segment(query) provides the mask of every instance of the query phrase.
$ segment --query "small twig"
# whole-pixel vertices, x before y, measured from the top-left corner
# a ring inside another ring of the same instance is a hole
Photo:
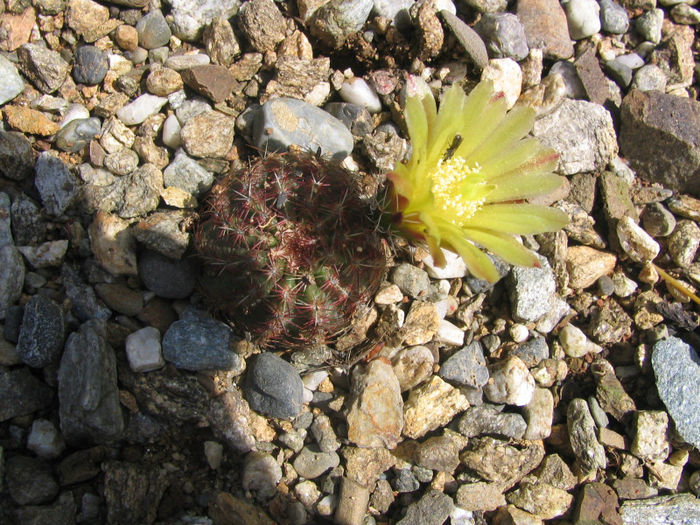
[[[686,286],[681,282],[673,277],[669,274],[653,263],[651,263],[652,265],[663,279],[669,284],[676,289],[691,299],[696,303],[700,305],[700,298],[696,295]]]

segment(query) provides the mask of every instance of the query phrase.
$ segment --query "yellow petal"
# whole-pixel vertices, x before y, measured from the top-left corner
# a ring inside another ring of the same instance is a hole
[[[485,199],[485,204],[525,199],[540,195],[545,195],[552,192],[561,186],[564,180],[560,176],[553,174],[536,174],[522,175],[515,173],[512,175],[498,179],[494,190],[487,195]]]
[[[460,235],[446,235],[447,247],[457,252],[465,262],[470,272],[477,278],[493,283],[499,280],[500,276],[493,263],[488,256],[467,240]]]
[[[537,265],[538,260],[534,253],[526,248],[510,235],[490,230],[485,230],[474,228],[463,228],[465,236],[499,256],[509,263],[518,265],[531,267]]]
[[[495,204],[482,207],[468,222],[468,227],[485,228],[507,233],[522,235],[556,231],[568,224],[568,217],[563,211],[553,208],[530,204]]]

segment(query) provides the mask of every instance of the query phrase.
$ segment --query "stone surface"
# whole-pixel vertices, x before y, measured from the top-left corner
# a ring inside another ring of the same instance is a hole
[[[42,295],[36,295],[25,305],[23,318],[16,350],[22,361],[29,366],[36,368],[43,367],[56,362],[60,356],[63,345],[66,329],[63,311],[54,301]]]
[[[600,277],[612,273],[615,267],[617,260],[615,255],[597,250],[587,246],[573,246],[567,249],[566,259],[566,263],[569,275],[569,286],[573,288],[587,288],[597,282]]]
[[[0,174],[5,177],[14,180],[22,180],[31,174],[34,164],[34,155],[32,151],[31,144],[23,134],[18,132],[12,132],[0,131]],[[0,58],[0,78],[2,78],[2,58]]]
[[[348,37],[353,33],[360,30],[369,16],[373,6],[373,0],[361,0],[349,2],[342,0],[332,0],[316,10],[311,20],[310,31],[313,36],[319,39],[329,46],[336,49],[342,46]]]
[[[100,135],[101,131],[101,123],[99,118],[85,118],[72,120],[58,131],[55,138],[55,143],[58,148],[64,151],[73,152],[78,152],[88,145],[90,141]]]
[[[326,452],[314,451],[305,446],[295,458],[292,464],[297,473],[302,477],[308,479],[316,479],[329,470],[338,466],[340,461],[338,454],[334,452]]]
[[[0,405],[0,421],[5,421],[18,416],[24,416],[48,407],[52,401],[53,395],[53,390],[43,382],[36,378],[26,366],[9,370],[4,367],[0,367],[0,391],[3,401]]]
[[[566,59],[572,56],[574,52],[568,29],[566,15],[559,2],[551,0],[520,0],[517,5],[517,15],[525,30],[529,48],[542,48],[546,57],[556,59]]]
[[[287,362],[271,353],[265,352],[256,357],[248,371],[244,388],[244,395],[253,410],[275,417],[286,419],[294,419],[302,410],[303,386],[301,379],[297,371]]]
[[[23,91],[25,86],[22,78],[19,74],[15,65],[3,56],[0,56],[0,106],[13,99]]]
[[[400,435],[404,425],[403,405],[400,386],[391,365],[380,359],[372,361],[365,367],[359,368],[354,371],[352,378],[350,409],[347,416],[348,426],[348,439],[359,446],[368,447],[381,447],[394,448],[400,440]]]
[[[154,521],[157,514],[158,506],[167,486],[165,475],[161,470],[153,466],[145,464],[139,464],[123,461],[107,461],[101,467],[104,473],[104,497],[107,510],[107,520],[112,523],[150,523]]]
[[[539,465],[544,456],[544,448],[541,442],[536,441],[530,442],[525,441],[521,442],[510,443],[489,437],[471,438],[467,447],[460,455],[461,462],[468,468],[474,471],[485,480],[500,483],[504,491],[506,491]]]
[[[67,76],[70,68],[69,64],[64,60],[58,52],[50,50],[37,44],[26,44],[17,49],[17,54],[19,61],[19,68],[32,83],[41,91],[48,94],[53,92],[60,88]]]
[[[0,247],[0,319],[5,319],[8,310],[20,297],[24,285],[25,275],[25,266],[21,255],[14,245],[9,244]]]
[[[22,106],[5,106],[3,109],[8,127],[23,133],[44,136],[52,135],[57,132],[59,128],[57,124],[48,118],[43,112]]]
[[[214,181],[213,174],[208,171],[193,159],[182,151],[178,151],[173,160],[163,172],[164,178],[164,184],[166,188],[174,186],[194,195],[195,196],[200,196],[210,188]]]
[[[630,525],[641,523],[652,525],[680,525],[694,523],[700,520],[700,500],[692,495],[688,494],[678,494],[640,500],[631,500],[624,502],[620,508],[620,513],[624,525]]]
[[[183,69],[180,73],[182,79],[187,86],[216,103],[223,102],[231,93],[237,82],[234,76],[226,67],[220,65],[210,64]]]
[[[128,126],[143,123],[149,117],[159,112],[162,107],[168,102],[167,98],[157,96],[147,93],[141,95],[117,111],[116,115],[122,122]]]
[[[493,405],[483,404],[485,405],[470,407],[460,419],[458,424],[458,428],[461,434],[467,437],[474,437],[482,435],[491,435],[504,438],[521,439],[526,429],[527,425],[524,419],[520,414],[499,412]]]
[[[620,146],[623,153],[632,167],[640,177],[650,182],[657,182],[668,188],[700,196],[700,180],[697,176],[700,171],[700,103],[692,100],[656,92],[643,92],[633,89],[623,100],[621,111]]]
[[[446,10],[441,10],[440,14],[445,23],[454,35],[474,64],[479,69],[484,69],[488,63],[488,53],[484,42],[477,32],[454,14]]]
[[[411,525],[416,524],[435,525],[444,523],[454,508],[454,504],[450,496],[440,491],[433,489],[428,489],[418,501],[409,505],[406,511],[406,515],[401,520],[397,521],[397,525]]]
[[[48,503],[56,497],[59,491],[59,485],[52,472],[49,464],[27,456],[18,455],[8,459],[5,466],[7,487],[12,498],[18,505],[35,505]]]
[[[475,341],[453,354],[441,364],[439,374],[442,379],[451,383],[468,386],[474,388],[480,388],[485,385],[489,378],[489,371],[487,367],[483,352],[483,348],[480,342]]]
[[[413,389],[403,407],[405,425],[404,423],[403,434],[410,438],[420,438],[429,432],[445,425],[461,412],[470,407],[467,398],[458,390],[434,375],[429,381]]]
[[[572,505],[573,501],[573,496],[564,490],[545,483],[522,483],[517,489],[509,493],[507,497],[508,502],[524,510],[547,520],[556,518],[566,513]]]
[[[212,369],[237,369],[240,365],[240,357],[231,350],[232,336],[230,328],[225,324],[215,320],[205,313],[190,309],[184,312],[181,319],[173,323],[164,334],[162,343],[163,355],[165,360],[172,363],[178,368],[194,371]]]
[[[511,58],[517,61],[525,60],[529,53],[529,49],[527,39],[524,28],[517,16],[511,13],[485,13],[481,18],[474,28],[484,40],[490,58]]]
[[[514,356],[499,361],[489,366],[489,371],[491,380],[484,386],[484,392],[487,398],[494,403],[502,403],[520,406],[527,405],[531,401],[534,394],[535,386],[535,381],[522,360]]]
[[[583,472],[587,472],[605,468],[607,464],[605,450],[602,445],[598,442],[595,431],[595,424],[585,400],[577,398],[572,400],[569,404],[567,411],[567,424],[571,446]]]
[[[106,341],[106,324],[102,321],[88,321],[82,325],[78,331],[71,334],[68,338],[58,371],[58,389],[60,424],[61,430],[67,442],[73,444],[85,442],[104,444],[112,443],[121,437],[124,427],[124,421],[119,402],[115,353]]]
[[[76,82],[89,85],[95,85],[100,83],[105,77],[109,69],[109,59],[107,53],[94,46],[80,46],[75,53],[75,61],[72,72],[73,77]]]
[[[195,265],[191,259],[173,260],[157,252],[145,250],[140,256],[138,266],[139,274],[145,286],[159,296],[168,299],[181,299],[190,295],[194,289],[196,278]]]
[[[654,344],[652,358],[652,365],[656,379],[656,386],[660,397],[674,422],[676,430],[685,441],[696,447],[700,447],[700,413],[699,398],[696,394],[700,378],[700,360],[695,350],[678,338],[671,337]]]
[[[599,32],[601,28],[601,23],[599,14],[600,8],[598,4],[595,0],[571,0],[564,5],[568,23],[569,33],[572,39],[579,40],[589,37]]]
[[[518,266],[513,267],[506,280],[513,319],[520,322],[530,322],[535,321],[542,317],[550,310],[556,286],[553,272],[548,262],[544,257],[538,256],[540,267],[529,268]]]
[[[160,9],[153,9],[141,18],[136,25],[140,46],[148,50],[167,45],[171,36],[171,32],[164,16]]]
[[[180,132],[180,137],[185,151],[190,155],[196,157],[213,157],[217,158],[226,156],[231,148],[235,132],[233,119],[217,111],[208,111],[194,116],[185,123]]]

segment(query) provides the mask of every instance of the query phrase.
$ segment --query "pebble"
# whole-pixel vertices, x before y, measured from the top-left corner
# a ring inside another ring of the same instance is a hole
[[[433,436],[418,444],[412,458],[416,465],[426,469],[451,473],[455,471],[459,465],[459,445],[452,435],[446,434],[439,436]]]
[[[680,220],[677,224],[675,229],[668,240],[667,247],[669,253],[674,262],[682,268],[687,268],[693,263],[700,244],[700,229],[695,221],[687,220]]]
[[[635,429],[632,442],[629,449],[631,453],[644,461],[663,461],[668,458],[671,449],[671,445],[668,440],[667,436],[669,427],[669,418],[667,413],[663,411],[640,410],[635,413]]]
[[[700,23],[700,11],[691,7],[689,4],[678,4],[671,9],[670,13],[672,20],[678,24],[695,25]]]
[[[571,175],[583,172],[602,171],[617,156],[618,148],[617,138],[610,113],[600,105],[588,101],[566,99],[555,111],[537,120],[534,125],[533,133],[543,144],[552,148],[559,153],[559,164],[556,171],[563,175]]]
[[[356,368],[353,372],[349,408],[347,419],[348,427],[348,439],[359,446],[368,447],[385,447],[391,449],[395,447],[401,439],[400,435],[404,425],[403,404],[400,385],[391,365],[383,360],[377,359],[365,366]]]
[[[61,353],[66,329],[63,311],[54,301],[42,295],[36,295],[31,298],[24,308],[24,313],[16,350],[23,363],[35,368],[41,368],[57,361]]]
[[[118,176],[124,176],[129,174],[135,170],[138,166],[139,160],[138,154],[132,150],[124,148],[124,149],[106,155],[103,162],[105,167],[111,172]]]
[[[466,397],[457,389],[445,382],[437,376],[433,376],[430,380],[413,389],[403,407],[405,425],[404,423],[403,434],[408,437],[414,439],[422,437],[429,432],[446,425],[459,413],[469,408],[469,403]]]
[[[149,117],[159,112],[164,105],[168,102],[167,98],[160,97],[146,93],[141,95],[125,106],[119,109],[116,114],[123,124],[129,126],[143,123]]]
[[[425,298],[429,294],[430,284],[430,279],[427,272],[419,268],[408,263],[401,263],[393,269],[391,276],[391,281],[405,294],[415,299],[420,298]]]
[[[508,502],[515,505],[519,508],[536,515],[546,520],[554,519],[566,513],[572,505],[574,497],[564,490],[545,483],[522,483],[518,488],[508,494],[506,498]]]
[[[516,13],[525,30],[529,47],[543,49],[545,58],[552,59],[567,59],[573,56],[574,50],[569,33],[566,15],[560,3],[555,0],[524,0],[517,3]]]
[[[75,153],[81,150],[89,144],[91,140],[99,136],[101,132],[101,122],[99,118],[80,118],[71,120],[59,130],[55,137],[55,143],[58,148],[64,151]]]
[[[333,0],[322,5],[316,12],[310,24],[311,35],[319,39],[327,45],[335,49],[340,48],[350,35],[360,30],[367,20],[373,7],[373,0],[353,0],[349,2],[338,0]]]
[[[66,447],[64,439],[54,424],[50,420],[38,418],[34,420],[27,438],[27,449],[33,452],[41,459],[54,459],[60,456]]]
[[[489,371],[487,367],[483,352],[483,347],[479,341],[474,341],[453,354],[442,363],[439,372],[440,377],[446,381],[474,388],[480,388],[488,382],[489,376]]]
[[[437,525],[445,522],[454,509],[454,502],[450,496],[440,491],[433,489],[428,489],[417,501],[408,505],[405,516],[395,524],[399,525]]]
[[[595,424],[589,410],[588,405],[584,399],[577,398],[570,401],[567,411],[567,425],[570,443],[573,451],[583,471],[588,472],[598,469],[605,469],[607,462],[604,447],[599,443],[596,437]]]
[[[234,119],[216,111],[206,111],[188,119],[180,131],[180,137],[185,151],[190,155],[196,157],[209,157],[218,158],[226,156],[233,144],[234,132]]]
[[[181,144],[181,139],[180,135],[181,127],[180,123],[175,114],[170,114],[163,123],[162,132],[162,140],[164,145],[173,149],[179,148]]]
[[[343,102],[332,102],[324,105],[324,110],[339,120],[350,130],[354,137],[361,137],[366,138],[370,136],[374,127],[374,123],[370,114],[365,108],[354,104]]]
[[[339,161],[349,155],[353,147],[353,140],[351,132],[337,119],[321,109],[301,100],[284,97],[280,97],[265,103],[257,113],[253,125],[253,141],[255,146],[265,151],[286,150],[291,144],[295,144],[305,150],[315,152],[320,149],[322,155],[326,155]]]
[[[333,424],[328,416],[324,414],[316,414],[310,428],[311,433],[313,436],[321,451],[328,453],[336,451],[341,447],[336,435]]]
[[[394,373],[398,380],[402,392],[409,390],[421,383],[433,374],[434,358],[432,352],[426,346],[415,346],[402,349],[392,358],[392,365]]]
[[[344,101],[366,109],[370,113],[378,113],[382,110],[381,102],[375,90],[361,77],[353,77],[344,81],[339,90],[339,94]]]
[[[213,64],[207,64],[183,69],[180,74],[185,85],[216,103],[223,102],[231,93],[237,83],[234,75],[224,66]]]
[[[482,80],[492,80],[495,92],[503,93],[506,102],[506,106],[509,110],[515,105],[521,93],[522,79],[522,72],[517,62],[510,58],[502,58],[498,59],[491,59],[483,70],[481,77]]]
[[[104,321],[91,320],[81,325],[78,331],[71,333],[67,340],[58,371],[58,390],[60,425],[62,433],[69,444],[88,442],[99,444],[112,443],[120,437],[124,428],[124,422],[119,402],[119,393],[117,383],[116,356],[106,340],[106,325]]]
[[[125,51],[134,51],[138,46],[138,32],[135,27],[128,25],[119,25],[114,32],[114,39],[116,44]]]
[[[599,32],[601,28],[601,23],[599,14],[600,8],[599,4],[594,0],[571,0],[565,4],[565,10],[570,34],[572,39],[579,40],[589,37]]]
[[[318,478],[329,470],[338,466],[340,462],[338,454],[334,452],[328,452],[314,451],[307,447],[303,447],[292,463],[292,465],[296,471],[301,477],[309,480]]]
[[[0,247],[0,320],[5,318],[8,308],[12,306],[20,297],[24,285],[25,275],[25,266],[19,251],[10,243]]]
[[[165,361],[161,352],[161,340],[160,333],[157,328],[151,327],[145,327],[128,335],[125,341],[125,348],[130,368],[135,372],[147,372],[161,368],[165,365]]]
[[[56,241],[48,241],[37,246],[18,246],[17,248],[32,268],[36,269],[60,266],[62,263],[68,248],[69,241],[64,239]]]
[[[32,83],[42,92],[48,94],[54,92],[62,86],[68,74],[70,67],[68,63],[63,59],[59,53],[46,48],[38,44],[23,44],[17,51],[17,56],[19,60],[19,68]]]
[[[334,516],[334,523],[353,525],[360,525],[365,515],[370,496],[370,492],[367,487],[347,477],[341,478],[340,487],[336,510]]]
[[[173,69],[166,67],[164,67],[153,71],[146,77],[146,87],[149,92],[157,96],[166,97],[182,89],[184,85],[182,75]]]
[[[456,495],[456,503],[463,509],[471,514],[477,511],[486,512],[494,511],[499,508],[506,505],[506,501],[499,483],[476,482],[461,484]],[[473,520],[467,523],[474,524]]]
[[[244,490],[250,491],[254,493],[262,500],[266,500],[272,497],[275,493],[277,489],[277,485],[282,478],[282,474],[281,467],[272,456],[263,452],[254,451],[249,453],[245,456],[242,477],[242,483]]]
[[[649,204],[645,207],[641,217],[644,230],[654,237],[665,237],[671,234],[674,230],[676,226],[676,220],[673,214],[659,202]]]
[[[524,28],[516,15],[512,13],[497,12],[483,14],[480,21],[476,24],[474,28],[484,41],[490,58],[510,58],[518,62],[523,60],[529,55],[529,48]]]
[[[514,320],[518,322],[533,322],[544,316],[550,310],[553,297],[555,293],[556,285],[553,272],[546,258],[538,256],[540,267],[529,268],[518,266],[513,267],[506,280],[506,284],[511,305],[511,312]]]
[[[605,62],[605,70],[609,77],[615,81],[621,88],[625,89],[630,86],[633,78],[633,69],[619,60],[618,60],[619,57]]]
[[[620,508],[620,513],[623,525],[632,525],[638,523],[653,525],[680,525],[686,523],[695,523],[700,517],[700,503],[697,498],[690,494],[676,494],[637,500],[624,501]]]
[[[208,171],[183,151],[178,151],[173,160],[165,169],[163,173],[164,177],[164,184],[166,188],[173,186],[181,189],[197,197],[200,196],[210,189],[214,180],[213,174]]]
[[[6,487],[13,501],[19,505],[38,505],[51,502],[59,493],[59,486],[50,465],[38,459],[21,455],[17,455],[7,459],[5,466]]]
[[[52,135],[58,131],[58,125],[41,112],[24,106],[15,106],[9,105],[4,107],[5,120],[8,126],[12,129],[29,134],[44,136]]]
[[[527,405],[532,399],[535,388],[535,383],[534,379],[521,359],[515,356],[511,356],[488,367],[491,379],[484,387],[484,393],[489,400],[494,403],[502,403],[520,406]]]
[[[0,130],[0,174],[8,179],[17,180],[22,180],[29,176],[33,171],[35,162],[31,144],[27,139],[24,134],[17,132]]]
[[[137,275],[137,260],[133,235],[129,231],[129,222],[121,219],[118,216],[103,212],[98,212],[88,228],[88,232],[91,248],[99,264],[113,275]]]
[[[519,345],[509,354],[520,358],[523,362],[529,368],[536,366],[541,360],[548,358],[550,354],[549,347],[544,337],[537,336]]]
[[[499,483],[502,491],[507,490],[538,466],[544,457],[544,448],[541,442],[521,442],[517,446],[506,441],[499,440],[489,436],[470,439],[466,449],[460,453],[460,460],[468,469],[475,471],[483,480]]]
[[[658,393],[674,423],[676,430],[683,440],[696,447],[700,447],[700,409],[698,396],[689,393],[694,391],[700,383],[700,360],[695,349],[676,337],[671,337],[658,342],[653,347],[652,362]]]
[[[195,287],[196,274],[193,262],[187,259],[177,261],[155,252],[147,250],[141,253],[138,265],[139,274],[145,286],[160,297],[171,299],[181,299],[189,296]]]
[[[600,6],[600,12],[601,28],[603,32],[614,34],[625,34],[629,28],[629,16],[624,8],[613,0],[602,0],[599,2]]]
[[[375,0],[373,6],[373,14],[389,19],[401,32],[411,27],[411,18],[409,14],[409,10],[413,4],[413,0]]]
[[[171,31],[160,9],[155,9],[141,17],[136,25],[136,29],[138,34],[139,45],[145,49],[149,50],[168,45],[171,35]]]
[[[662,35],[662,25],[664,18],[664,10],[657,8],[648,11],[639,16],[635,20],[635,29],[644,40],[657,44],[660,43]]]
[[[193,53],[195,54],[177,55],[169,56],[164,65],[166,67],[176,71],[180,71],[189,68],[209,64],[211,60],[208,55],[200,53]]]
[[[478,33],[453,13],[443,10],[440,14],[448,28],[449,28],[472,61],[476,65],[478,69],[484,69],[488,64],[488,54],[486,46]]]
[[[440,267],[436,266],[431,255],[427,254],[422,260],[428,275],[434,279],[451,279],[463,277],[467,275],[467,270],[466,263],[459,255],[452,251],[441,248],[440,249],[445,259],[445,263],[444,267]]]
[[[548,438],[551,434],[554,411],[554,399],[550,390],[545,388],[535,388],[531,402],[523,407],[523,416],[527,424],[525,431],[522,438],[528,440],[538,440]]]
[[[2,105],[18,96],[24,89],[25,85],[23,79],[19,74],[15,65],[2,55],[0,55],[0,105]]]
[[[287,362],[271,353],[265,352],[256,357],[249,367],[243,389],[244,395],[252,410],[274,417],[285,419],[293,419],[300,413],[303,405],[303,383],[296,369]]]
[[[618,239],[622,248],[633,261],[640,262],[645,262],[653,260],[658,254],[660,250],[660,246],[653,238],[634,222],[632,218],[625,216],[618,221],[616,228]]]
[[[631,88],[637,89],[641,91],[659,91],[664,92],[667,84],[667,76],[661,68],[653,64],[646,64],[638,69],[635,73],[631,83]]]
[[[48,386],[33,375],[29,368],[25,367],[14,368],[10,370],[5,367],[0,367],[0,394],[4,401],[0,408],[0,421],[6,421],[15,417],[29,415],[36,411],[48,408],[52,401],[54,394],[53,389]]]
[[[420,483],[416,478],[410,468],[403,468],[399,469],[394,469],[394,476],[391,480],[391,485],[396,493],[408,493],[413,492],[419,489]]]
[[[587,288],[595,283],[602,276],[612,273],[617,262],[615,255],[597,250],[587,246],[573,246],[567,249],[566,258],[566,264],[569,275],[569,287],[577,289],[582,289]]]
[[[97,85],[105,78],[110,66],[107,53],[94,46],[89,45],[79,47],[75,52],[74,56],[75,60],[72,73],[74,80],[78,83],[89,85]]]
[[[469,438],[487,434],[505,438],[516,439],[521,439],[526,431],[527,425],[524,418],[520,414],[503,412],[499,411],[492,405],[485,404],[483,405],[470,407],[460,419],[458,425],[459,432],[463,435]]]
[[[590,341],[580,329],[570,324],[568,324],[561,329],[559,336],[559,340],[566,355],[570,357],[580,358],[589,353],[597,354],[602,351],[602,347]]]

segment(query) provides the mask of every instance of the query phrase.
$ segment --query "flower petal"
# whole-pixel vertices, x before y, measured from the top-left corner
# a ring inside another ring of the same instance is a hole
[[[499,280],[500,276],[495,266],[488,256],[470,242],[459,235],[450,235],[446,235],[447,244],[447,248],[451,249],[459,254],[465,262],[470,272],[477,278],[493,283]]]
[[[469,227],[486,228],[506,233],[522,235],[556,231],[568,224],[568,217],[563,211],[553,208],[531,204],[493,204],[482,207],[469,221]]]
[[[465,236],[501,257],[509,263],[524,266],[532,267],[538,263],[538,259],[533,252],[526,248],[510,235],[491,230],[472,228],[463,228]]]
[[[562,177],[554,174],[537,174],[521,175],[518,173],[514,173],[506,177],[501,177],[496,181],[495,188],[485,199],[486,204],[525,199],[550,193],[560,187],[563,182]]]

